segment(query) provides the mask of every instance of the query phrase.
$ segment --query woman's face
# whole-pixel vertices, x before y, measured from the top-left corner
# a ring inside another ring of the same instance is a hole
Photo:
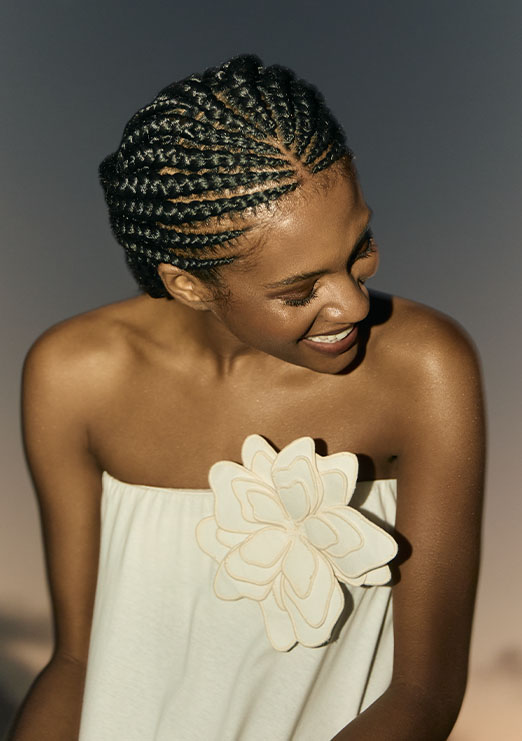
[[[378,253],[369,229],[371,211],[365,202],[355,176],[349,178],[327,172],[315,176],[301,187],[298,193],[291,194],[277,210],[266,216],[260,215],[261,227],[250,232],[247,238],[258,240],[253,263],[235,270],[233,264],[222,274],[232,299],[213,312],[232,334],[246,344],[290,363],[326,373],[337,373],[353,361],[357,353],[357,326],[369,312],[368,290],[363,283],[377,271]],[[349,333],[345,339],[332,343],[324,335],[344,334]],[[316,178],[322,178],[327,187],[318,188]]]

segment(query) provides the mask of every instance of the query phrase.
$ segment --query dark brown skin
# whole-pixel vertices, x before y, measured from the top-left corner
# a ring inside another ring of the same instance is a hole
[[[359,479],[397,478],[400,581],[393,589],[395,650],[393,678],[389,691],[336,736],[335,740],[438,741],[447,738],[457,716],[465,688],[470,634],[479,562],[484,458],[484,418],[479,365],[472,343],[460,327],[444,315],[414,302],[368,291],[363,283],[377,269],[378,255],[367,239],[359,243],[370,213],[356,181],[336,175],[327,190],[317,190],[310,181],[276,208],[258,214],[260,248],[247,266],[224,269],[230,302],[214,301],[210,287],[171,265],[158,268],[173,301],[142,296],[90,312],[51,329],[35,344],[27,358],[24,377],[24,425],[28,458],[40,503],[57,630],[55,657],[37,680],[24,705],[13,738],[17,741],[71,741],[77,737],[98,560],[101,475],[103,469],[124,482],[176,488],[208,488],[207,470],[217,459],[239,460],[243,439],[256,431],[278,448],[305,434],[315,438],[320,455],[352,450],[360,459]],[[301,337],[337,331],[358,324],[359,342],[340,356],[325,356],[302,344]],[[325,274],[279,290],[262,288],[293,274],[323,270]],[[285,300],[306,298],[316,281],[316,296],[306,306],[288,306]]]

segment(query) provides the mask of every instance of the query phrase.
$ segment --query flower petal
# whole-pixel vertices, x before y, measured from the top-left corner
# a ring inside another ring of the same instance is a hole
[[[242,582],[248,582],[259,585],[265,585],[271,583],[281,568],[281,557],[270,566],[265,567],[247,562],[241,557],[240,546],[238,546],[229,551],[223,562],[227,572],[231,576],[235,579]]]
[[[313,439],[309,437],[302,437],[292,442],[280,451],[272,467],[272,479],[277,489],[290,488],[297,482],[301,483],[306,493],[308,501],[306,512],[299,511],[299,517],[305,516],[309,513],[314,513],[321,502],[323,493],[321,479],[315,465],[315,447]]]
[[[267,635],[274,648],[280,651],[286,651],[293,647],[297,641],[291,619],[287,611],[280,608],[272,592],[269,592],[266,598],[259,602],[262,612],[265,624]]]
[[[271,527],[265,527],[247,537],[240,546],[239,551],[242,559],[250,564],[260,566],[264,568],[272,566],[280,560],[286,550],[290,545],[290,539],[288,533],[279,528]]]
[[[321,517],[337,534],[337,542],[325,549],[327,555],[338,558],[343,557],[352,552],[362,548],[364,542],[364,538],[361,532],[359,521],[350,514],[356,511],[348,507],[342,506],[321,511]]]
[[[244,533],[240,533],[224,530],[218,527],[217,526],[216,533],[216,538],[219,543],[227,547],[227,551],[232,548],[244,541],[246,537],[250,537]]]
[[[310,502],[305,487],[301,481],[292,481],[291,485],[285,486],[280,483],[277,489],[280,498],[288,515],[294,522],[298,522],[305,518],[309,514],[310,508]]]
[[[277,453],[269,443],[259,435],[253,433],[245,439],[242,446],[241,455],[244,466],[255,474],[268,485],[272,486],[271,471],[272,465],[276,457]]]
[[[285,610],[282,594],[282,573],[279,573],[274,580],[272,590],[274,597],[278,606],[281,610]]]
[[[291,545],[284,558],[282,564],[282,572],[299,598],[304,599],[311,593],[313,582],[318,570],[318,558],[314,549],[310,548],[299,536],[292,538]]]
[[[354,454],[347,452],[341,452],[327,456],[321,456],[316,453],[316,465],[322,481],[324,490],[322,504],[323,507],[348,504],[353,494],[357,482],[358,466],[358,459]]]
[[[272,479],[290,514],[297,521],[314,512],[321,503],[323,492],[321,478],[315,466],[315,455],[313,451],[314,443],[311,437],[302,437],[286,446],[278,455],[272,467]],[[303,498],[302,491],[304,491],[307,499]],[[296,484],[302,487],[298,488]]]
[[[217,524],[213,515],[200,520],[196,527],[195,532],[197,541],[202,550],[218,562],[224,558],[230,549],[222,544],[217,537]]]
[[[245,520],[255,523],[260,521],[250,498],[250,494],[254,492],[258,492],[265,496],[270,500],[276,503],[279,513],[276,515],[278,523],[286,518],[286,514],[281,507],[277,493],[274,489],[268,486],[258,478],[252,479],[249,471],[245,477],[238,476],[231,481],[231,486],[235,496],[240,504],[242,514]]]
[[[218,568],[215,575],[213,585],[214,591],[217,597],[224,600],[238,600],[243,596],[236,587],[233,579],[229,575],[224,568],[224,564],[222,562]]]
[[[302,598],[297,594],[289,580],[283,577],[282,582],[282,592],[284,605],[289,609],[288,605],[292,603],[309,626],[313,628],[318,628],[323,624],[327,616],[332,595],[338,585],[331,566],[319,551],[314,551],[317,561],[317,569],[315,577],[312,583],[312,588],[306,597]],[[294,622],[296,629],[298,625]]]
[[[246,519],[242,511],[240,503],[234,493],[232,486],[233,481],[238,478],[247,478],[254,486],[259,483],[256,477],[237,463],[226,461],[218,461],[212,465],[209,471],[209,483],[214,495],[216,520],[220,528],[231,531],[249,533],[259,528],[256,523]]]
[[[283,589],[283,596],[284,602],[290,616],[298,642],[308,647],[315,647],[324,644],[331,636],[332,631],[344,607],[344,596],[341,588],[337,580],[333,579],[331,584],[332,589],[328,599],[324,604],[325,610],[322,622],[318,625],[311,625],[301,609],[298,608],[293,599],[290,598],[287,592]]]
[[[334,520],[338,526],[342,521],[346,525],[338,527],[342,538],[355,530],[360,534],[361,545],[353,550],[348,550],[342,555],[342,550],[334,546],[327,549],[326,553],[341,580],[347,580],[359,577],[386,564],[395,557],[398,547],[394,538],[359,512],[349,507],[333,508],[323,515],[331,524]]]
[[[371,570],[364,575],[364,584],[372,586],[377,585],[384,585],[388,583],[391,579],[391,569],[386,565],[375,569]]]
[[[315,444],[313,439],[307,435],[294,440],[288,444],[277,453],[273,468],[286,467],[297,457],[304,457],[309,459],[307,460],[315,461]]]
[[[338,580],[342,582],[351,586],[361,586],[365,584],[366,574],[356,577],[349,577],[343,574],[343,572],[336,567],[335,559],[332,559],[332,565],[336,576]]]
[[[214,592],[220,598],[226,600],[236,600],[242,598],[248,598],[257,601],[265,599],[271,588],[270,583],[263,585],[256,584],[249,582],[236,580],[227,572],[224,561],[218,568],[214,580]]]
[[[247,498],[251,506],[256,522],[266,524],[285,525],[288,521],[286,513],[279,502],[271,495],[254,489],[253,489],[247,492]]]
[[[337,543],[338,537],[337,531],[326,521],[320,515],[307,517],[302,526],[307,538],[312,545],[319,549],[326,549]]]

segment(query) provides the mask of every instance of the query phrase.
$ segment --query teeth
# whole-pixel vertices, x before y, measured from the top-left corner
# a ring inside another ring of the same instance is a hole
[[[307,337],[310,341],[325,343],[333,343],[339,341],[343,339],[350,333],[352,328],[349,328],[338,334],[334,335],[327,335],[311,337]]]

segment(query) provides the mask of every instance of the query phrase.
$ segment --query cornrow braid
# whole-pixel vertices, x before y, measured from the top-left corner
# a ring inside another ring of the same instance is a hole
[[[124,247],[127,262],[141,289],[153,297],[168,296],[156,269],[161,262],[173,264],[219,287],[219,267],[233,262],[239,256],[237,240],[252,227],[236,227],[234,218],[254,214],[257,207],[268,204],[297,189],[309,177],[344,157],[352,158],[343,131],[316,88],[282,65],[264,66],[257,55],[241,55],[164,87],[153,100],[134,114],[125,126],[119,148],[104,158],[99,167],[99,175],[108,207],[111,228],[117,240]],[[228,218],[228,228],[215,226]]]

